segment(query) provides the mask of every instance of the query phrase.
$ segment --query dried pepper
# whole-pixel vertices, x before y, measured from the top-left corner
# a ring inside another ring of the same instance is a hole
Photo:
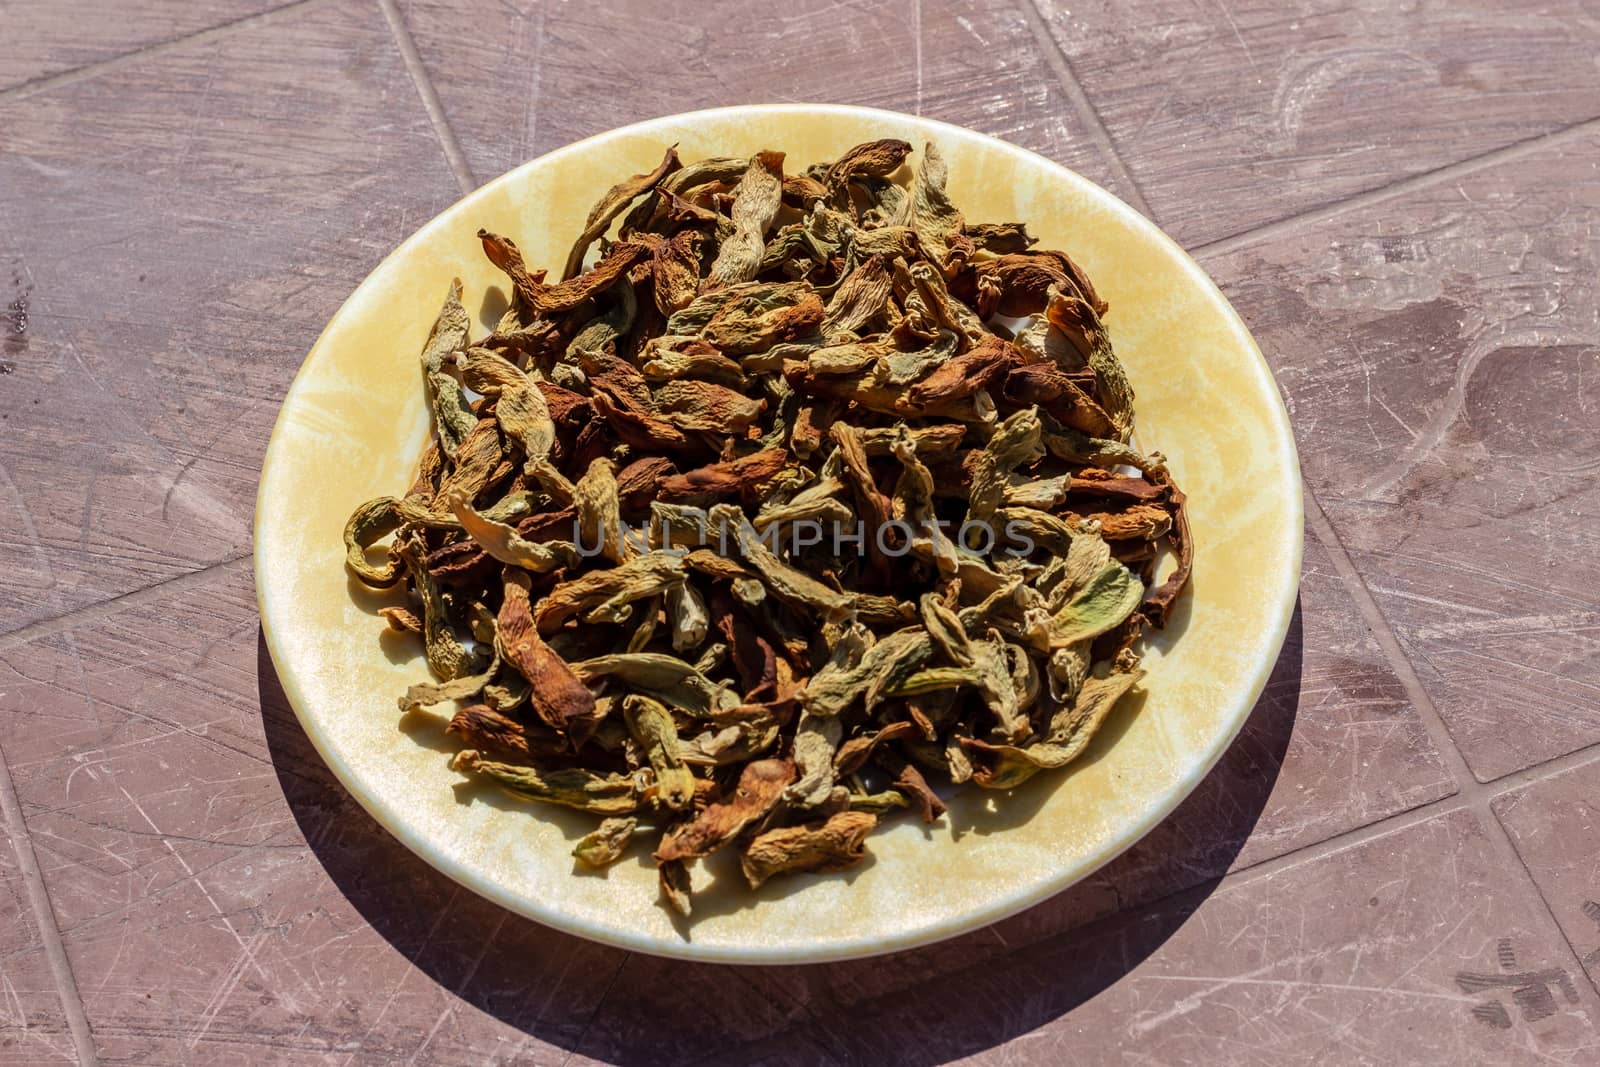
[[[788,872],[841,870],[861,861],[870,831],[902,809],[934,822],[962,783],[1004,791],[1075,760],[1143,674],[1134,647],[1145,628],[1163,626],[1187,583],[1194,549],[1184,499],[1160,456],[1131,445],[1134,394],[1104,324],[1109,307],[1066,252],[1039,249],[1022,222],[970,223],[946,193],[947,163],[931,144],[907,177],[910,143],[883,138],[790,174],[782,152],[684,162],[669,148],[655,168],[617,182],[590,210],[555,283],[527,265],[513,239],[480,230],[485,255],[510,281],[514,302],[494,331],[474,341],[460,283],[452,283],[420,357],[434,433],[409,491],[358,506],[343,534],[349,571],[368,586],[405,590],[410,602],[382,609],[391,630],[420,634],[434,679],[408,688],[401,711],[455,703],[448,729],[462,746],[450,766],[525,799],[588,811],[602,820],[572,850],[581,867],[613,864],[636,837],[651,839],[664,901],[685,916],[693,909],[689,863],[732,848],[751,887]]]

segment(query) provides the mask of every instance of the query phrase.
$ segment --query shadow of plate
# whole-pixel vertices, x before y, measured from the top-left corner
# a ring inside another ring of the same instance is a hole
[[[1299,709],[1303,645],[1299,604],[1266,690],[1233,747],[1189,798],[1150,834],[1154,856],[1138,854],[1139,846],[1055,897],[1000,923],[944,942],[866,960],[771,969],[776,981],[803,1005],[806,1033],[842,1062],[882,1062],[861,1019],[912,1012],[918,1040],[896,1051],[895,1061],[915,1065],[940,1063],[999,1045],[1056,1019],[1115,983],[1168,940],[1208,897],[1249,837],[1271,794]],[[725,982],[729,1005],[749,1000],[751,969],[643,958],[627,968],[628,953],[589,943],[515,915],[469,894],[393,840],[340,786],[302,731],[277,679],[263,637],[258,648],[258,688],[268,749],[287,801],[310,850],[364,920],[422,972],[478,1009],[540,1040],[572,1051],[598,1041],[591,1053],[625,1065],[690,1062],[668,1051],[684,1044],[668,1036],[683,1024],[679,974],[713,1002]],[[603,1035],[588,1034],[599,1012],[589,985],[560,983],[534,997],[528,987],[542,979],[529,963],[578,956],[616,970],[606,997],[626,1006],[626,1023]],[[737,861],[731,855],[713,859],[709,873],[720,891],[696,898],[702,915],[739,905]],[[1014,823],[1047,800],[1052,779],[1046,775],[1004,799],[1004,821]],[[446,907],[463,927],[499,931],[496,940],[432,938],[427,928]],[[1141,709],[1134,706],[1119,711],[1084,757],[1091,761],[1110,747]],[[964,803],[958,817],[971,833],[1003,833],[1002,821]],[[757,899],[775,900],[806,889],[811,875],[770,882]],[[758,1049],[720,1049],[708,1060],[703,1046],[693,1058],[703,1062],[748,1063]],[[444,746],[441,722],[409,724],[421,744]],[[464,800],[527,807],[495,790],[473,791]],[[842,992],[887,983],[886,991],[857,997]],[[575,839],[588,822],[573,812],[574,824],[562,830]],[[649,863],[643,849],[621,862]],[[903,976],[899,988],[883,976]]]

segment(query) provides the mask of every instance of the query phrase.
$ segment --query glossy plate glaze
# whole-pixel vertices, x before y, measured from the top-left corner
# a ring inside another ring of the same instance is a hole
[[[1058,892],[1127,848],[1170,812],[1209,771],[1251,711],[1280,649],[1295,600],[1302,545],[1301,491],[1293,439],[1274,381],[1246,328],[1207,276],[1155,226],[1089,180],[1025,150],[967,130],[901,114],[837,106],[783,105],[722,109],[664,118],[606,133],[536,159],[468,196],[405,241],[352,295],[318,339],[289,391],[265,458],[256,519],[256,578],[265,635],[284,688],[310,738],[346,787],[400,841],[463,885],[519,913],[577,934],[647,953],[747,963],[799,963],[875,954],[937,940],[997,920]],[[450,772],[443,716],[396,713],[396,696],[428,673],[415,640],[387,633],[375,609],[396,599],[366,591],[343,570],[342,528],[357,503],[407,487],[430,428],[417,357],[451,278],[458,276],[484,333],[505,307],[506,281],[485,259],[475,235],[480,226],[515,237],[531,266],[558,267],[594,199],[622,177],[650,169],[673,142],[685,160],[778,148],[795,166],[834,158],[854,143],[885,137],[938,142],[949,163],[951,197],[972,221],[1025,220],[1043,247],[1070,250],[1111,306],[1106,323],[1135,388],[1140,443],[1163,452],[1189,500],[1197,556],[1192,585],[1166,632],[1147,642],[1144,693],[1126,699],[1087,752],[1067,773],[1041,775],[1013,794],[962,790],[944,820],[925,828],[912,818],[892,820],[869,838],[869,860],[851,872],[778,878],[751,894],[726,855],[698,864],[694,920],[685,926],[660,906],[648,849],[640,848],[602,874],[576,873],[569,850],[594,820],[563,809],[523,805]]]

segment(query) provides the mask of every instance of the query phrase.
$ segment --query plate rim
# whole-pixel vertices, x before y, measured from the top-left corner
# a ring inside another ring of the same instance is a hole
[[[554,929],[628,951],[695,962],[752,965],[816,964],[871,957],[937,943],[1006,919],[1059,894],[1109,864],[1166,819],[1200,784],[1233,742],[1256,705],[1285,642],[1298,598],[1304,546],[1303,478],[1289,416],[1273,373],[1246,323],[1207,272],[1166,232],[1102,185],[1045,156],[995,136],[933,118],[860,105],[786,102],[725,106],[659,116],[600,132],[531,158],[461,196],[407,236],[370,270],[323,326],[286,389],[262,459],[252,531],[252,570],[262,633],[280,686],[304,733],[341,785],[387,833],[413,854],[460,885],[510,911]],[[284,413],[302,386],[311,361],[337,322],[361,302],[387,266],[438,227],[456,223],[462,209],[537,166],[612,139],[710,119],[754,114],[845,115],[853,118],[911,124],[963,138],[977,138],[1090,188],[1120,221],[1163,244],[1190,278],[1219,304],[1270,388],[1273,441],[1285,447],[1289,480],[1287,564],[1280,570],[1269,638],[1246,686],[1235,687],[1224,730],[1219,730],[1191,771],[1141,811],[1141,817],[1120,828],[1104,854],[1070,872],[1039,880],[961,916],[906,933],[839,943],[820,949],[770,947],[759,943],[709,946],[688,940],[672,942],[629,930],[600,926],[515,894],[435,847],[428,836],[394,814],[333,749],[305,708],[308,702],[274,632],[274,601],[260,546],[272,511],[264,497],[273,463],[286,438]]]

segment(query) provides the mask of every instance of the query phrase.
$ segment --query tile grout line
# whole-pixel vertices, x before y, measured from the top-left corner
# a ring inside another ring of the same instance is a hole
[[[1514,872],[1519,872],[1562,946],[1566,948],[1572,965],[1587,981],[1598,997],[1600,984],[1582,965],[1582,956],[1568,936],[1509,833],[1494,810],[1492,800],[1511,789],[1496,789],[1476,777],[1407,655],[1312,490],[1306,486],[1307,520],[1332,558],[1344,584],[1412,702],[1449,769],[1465,809],[1471,811],[1504,864]]]
[[[53,74],[43,76],[0,90],[0,101],[20,99],[42,92],[93,78],[191,44],[206,42],[242,29],[272,21],[287,13],[319,3],[324,0],[295,0],[289,3],[166,40],[155,42],[129,52]]]
[[[525,102],[523,117],[523,138],[527,153],[537,153],[538,122],[543,109],[541,100],[548,14],[546,3],[535,6],[535,17],[532,30],[534,39],[531,60],[531,71],[532,85]]]
[[[1581,138],[1600,129],[1600,115],[1548,131],[1413,175],[1295,214],[1269,222],[1187,249],[1192,258],[1222,256],[1336,217],[1346,213],[1369,207],[1458,178],[1466,177],[1493,166]]]
[[[1310,843],[1226,873],[1218,881],[1217,891],[1221,891],[1248,884],[1282,871],[1287,870],[1349,850],[1445,815],[1468,809],[1470,803],[1457,792],[1387,816],[1376,821],[1342,831],[1320,841]]]
[[[1219,881],[1219,887],[1246,883],[1266,874],[1330,855],[1404,829],[1437,816],[1471,808],[1474,801],[1457,788],[1456,792],[1330,836],[1228,872]],[[1600,761],[1600,741],[1478,785],[1486,802]]]
[[[1349,553],[1338,537],[1311,487],[1304,487],[1307,526],[1328,553],[1347,593],[1352,597],[1365,624],[1382,651],[1429,734],[1460,794],[1469,801],[1478,800],[1483,786],[1471,771],[1443,719],[1421,682],[1388,622],[1362,578]]]
[[[4,752],[0,748],[0,817],[6,826],[24,883],[42,947],[55,982],[64,1017],[81,1067],[94,1067],[98,1062],[94,1041],[84,1005],[60,933],[48,892]]]
[[[478,184],[465,157],[462,147],[449,124],[442,105],[432,85],[414,38],[404,20],[395,0],[378,0],[378,4],[388,22],[392,35],[415,88],[428,115],[448,164],[456,179],[463,195],[472,192]]]
[[[1035,0],[1017,0],[1032,35],[1041,47],[1047,63],[1071,102],[1080,119],[1087,124],[1092,137],[1111,166],[1127,200],[1147,219],[1159,223],[1137,180],[1117,149],[1109,131],[1072,68],[1070,60],[1052,33]]]
[[[33,622],[8,632],[0,633],[0,653],[19,647],[41,638],[50,636],[145,603],[202,581],[217,573],[235,569],[250,562],[254,552],[247,553],[207,565],[199,569],[185,572],[146,586],[91,603],[50,618]]]
[[[1504,775],[1485,784],[1491,800],[1530,787],[1571,771],[1586,767],[1600,760],[1600,742],[1595,742],[1583,747]]]
[[[1520,871],[1563,946],[1567,949],[1574,969],[1585,978],[1596,995],[1600,998],[1600,980],[1593,976],[1583,964],[1583,955],[1573,943],[1557,917],[1553,908],[1516,846],[1514,841],[1486,799],[1483,805],[1484,812],[1493,829],[1491,835],[1508,855],[1515,870]]]
[[[599,997],[595,1000],[593,1008],[578,1036],[574,1041],[566,1056],[561,1059],[559,1067],[566,1067],[578,1054],[594,1025],[605,1002],[615,987],[623,970],[635,954],[630,950],[625,950],[625,954]]]

